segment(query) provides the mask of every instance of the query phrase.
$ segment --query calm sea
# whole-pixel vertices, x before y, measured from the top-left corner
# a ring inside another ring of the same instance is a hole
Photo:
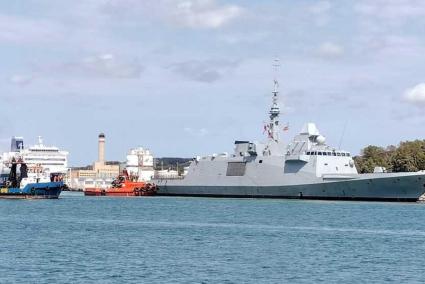
[[[180,198],[168,197],[133,198],[85,197],[78,193],[63,193],[60,200],[0,200],[0,283],[250,283],[345,283],[402,282],[417,283],[425,281],[425,204],[353,202],[300,201],[292,200]]]

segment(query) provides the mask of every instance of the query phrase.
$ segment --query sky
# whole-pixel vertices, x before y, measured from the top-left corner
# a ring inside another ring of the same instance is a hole
[[[305,122],[315,122],[329,145],[342,148],[356,154],[367,145],[395,145],[404,140],[425,139],[425,3],[421,0],[293,1],[153,0],[16,0],[0,2],[0,103],[1,109],[0,150],[7,151],[11,135],[24,136],[26,144],[34,144],[40,134],[47,145],[55,145],[70,152],[69,161],[72,166],[89,164],[97,158],[97,135],[103,131],[106,136],[106,159],[123,161],[129,148],[140,146],[149,148],[156,157],[187,157],[232,151],[234,140],[265,141],[262,129],[270,107],[274,75],[279,79],[280,91],[281,121],[291,129],[281,136],[287,143],[299,132]],[[279,58],[281,66],[275,75],[272,67],[274,58]]]

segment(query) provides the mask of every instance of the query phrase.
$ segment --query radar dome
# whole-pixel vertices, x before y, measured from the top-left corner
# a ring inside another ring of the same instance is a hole
[[[324,136],[320,135],[318,137],[317,135],[316,142],[319,144],[324,144],[326,140],[326,138]]]

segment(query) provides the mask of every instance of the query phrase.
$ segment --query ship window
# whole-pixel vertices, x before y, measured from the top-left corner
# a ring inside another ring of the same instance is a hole
[[[328,152],[328,156],[332,156],[332,152]]]
[[[318,155],[322,155],[322,152],[318,152]]]
[[[263,161],[264,160],[259,160],[259,163],[262,163]]]
[[[226,175],[229,176],[243,176],[245,173],[246,167],[246,163],[244,162],[228,162],[228,165]]]
[[[337,153],[337,156],[341,156],[341,153]]]
[[[345,153],[341,153],[341,156],[345,156]]]
[[[313,155],[317,155],[317,152],[314,152]]]
[[[331,154],[334,156],[336,156],[336,153],[334,152]]]

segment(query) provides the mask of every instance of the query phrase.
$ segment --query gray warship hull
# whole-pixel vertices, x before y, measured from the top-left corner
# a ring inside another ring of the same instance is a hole
[[[419,197],[425,193],[425,173],[403,173],[401,174],[363,174],[351,177],[346,177],[339,180],[334,180],[338,177],[329,178],[332,180],[322,179],[318,179],[314,182],[299,184],[265,185],[246,184],[242,185],[237,179],[230,183],[217,183],[213,185],[196,185],[184,180],[173,179],[155,180],[159,187],[158,195],[181,196],[222,197],[249,198],[277,198],[300,199],[341,200],[384,201],[397,201],[414,202],[418,201]]]
[[[384,168],[377,168],[374,174],[358,174],[354,161],[350,153],[330,146],[326,144],[326,139],[319,131],[314,123],[306,123],[297,136],[287,145],[279,138],[280,131],[282,127],[279,121],[280,109],[278,103],[278,83],[275,78],[272,103],[269,113],[270,120],[264,127],[264,133],[267,133],[267,141],[263,143],[244,141],[235,141],[234,153],[229,155],[228,153],[214,154],[202,157],[195,157],[186,171],[185,175],[175,179],[157,179],[153,181],[159,186],[158,195],[225,197],[279,198],[350,200],[412,201],[416,201],[425,193],[425,172],[409,173],[385,173]]]

